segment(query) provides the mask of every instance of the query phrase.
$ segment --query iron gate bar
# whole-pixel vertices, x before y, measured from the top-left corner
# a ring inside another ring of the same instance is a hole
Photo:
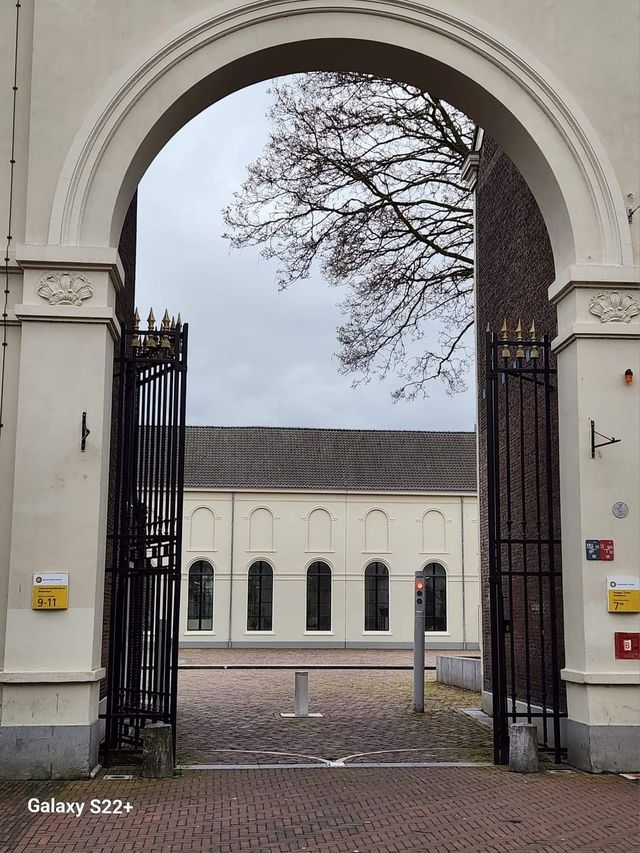
[[[108,767],[115,752],[141,749],[141,731],[149,721],[163,721],[172,724],[174,743],[177,702],[178,645],[186,409],[187,325],[170,326],[167,315],[158,331],[153,321],[146,332],[136,328],[123,330],[116,366],[119,409],[115,492],[116,509],[109,537],[110,546],[111,606],[107,692],[105,763]]]
[[[530,722],[539,718],[542,726],[541,748],[551,747],[548,722],[552,721],[554,758],[560,762],[562,753],[560,719],[567,714],[562,703],[556,597],[561,576],[555,556],[559,544],[555,523],[557,485],[554,466],[554,382],[557,372],[551,361],[550,341],[546,338],[523,340],[521,334],[511,338],[504,328],[500,338],[488,331],[486,338],[486,407],[489,588],[490,593],[492,677],[494,728],[494,763],[508,763],[509,723],[525,718]],[[534,588],[537,593],[537,619],[531,598]]]

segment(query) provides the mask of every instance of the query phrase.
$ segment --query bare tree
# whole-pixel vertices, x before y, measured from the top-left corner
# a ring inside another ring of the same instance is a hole
[[[426,394],[426,382],[439,376],[451,393],[464,389],[463,373],[470,354],[467,334],[473,323],[472,288],[472,209],[468,190],[459,177],[461,165],[470,148],[473,132],[471,121],[446,103],[412,86],[368,75],[324,72],[297,76],[272,83],[271,134],[262,155],[248,167],[247,179],[224,214],[228,237],[235,247],[261,245],[264,257],[279,259],[278,284],[282,289],[308,276],[315,261],[330,284],[346,286],[346,295],[340,304],[346,320],[338,330],[340,371],[355,374],[355,383],[393,372],[400,382],[393,395],[399,399]]]

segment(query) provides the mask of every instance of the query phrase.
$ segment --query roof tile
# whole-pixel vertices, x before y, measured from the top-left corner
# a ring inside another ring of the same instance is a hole
[[[468,432],[389,431],[301,428],[189,426],[186,433],[185,485],[189,488],[346,490],[353,491],[476,491],[476,456],[475,433]]]

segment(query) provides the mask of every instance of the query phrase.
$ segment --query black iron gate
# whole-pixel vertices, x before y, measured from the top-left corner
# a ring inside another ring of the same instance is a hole
[[[520,323],[512,334],[504,323],[501,333],[486,332],[486,394],[489,576],[491,629],[491,676],[493,701],[494,763],[508,763],[509,722],[537,722],[542,749],[552,749],[556,762],[562,757],[560,718],[566,716],[564,692],[559,673],[562,665],[562,603],[558,479],[556,373],[547,336],[537,338],[534,324],[525,340]]]
[[[115,507],[110,529],[107,570],[110,575],[110,608],[105,755],[107,766],[116,752],[141,749],[141,732],[147,722],[167,722],[172,725],[175,739],[183,491],[186,402],[187,326],[172,321],[166,313],[158,330],[151,311],[147,331],[139,331],[137,314],[134,330],[123,330],[115,374],[119,405]]]

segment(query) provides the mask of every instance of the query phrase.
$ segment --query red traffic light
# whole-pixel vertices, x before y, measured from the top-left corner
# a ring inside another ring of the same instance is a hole
[[[423,590],[425,585],[423,580],[422,579],[418,579],[415,583],[415,588],[420,591]]]

